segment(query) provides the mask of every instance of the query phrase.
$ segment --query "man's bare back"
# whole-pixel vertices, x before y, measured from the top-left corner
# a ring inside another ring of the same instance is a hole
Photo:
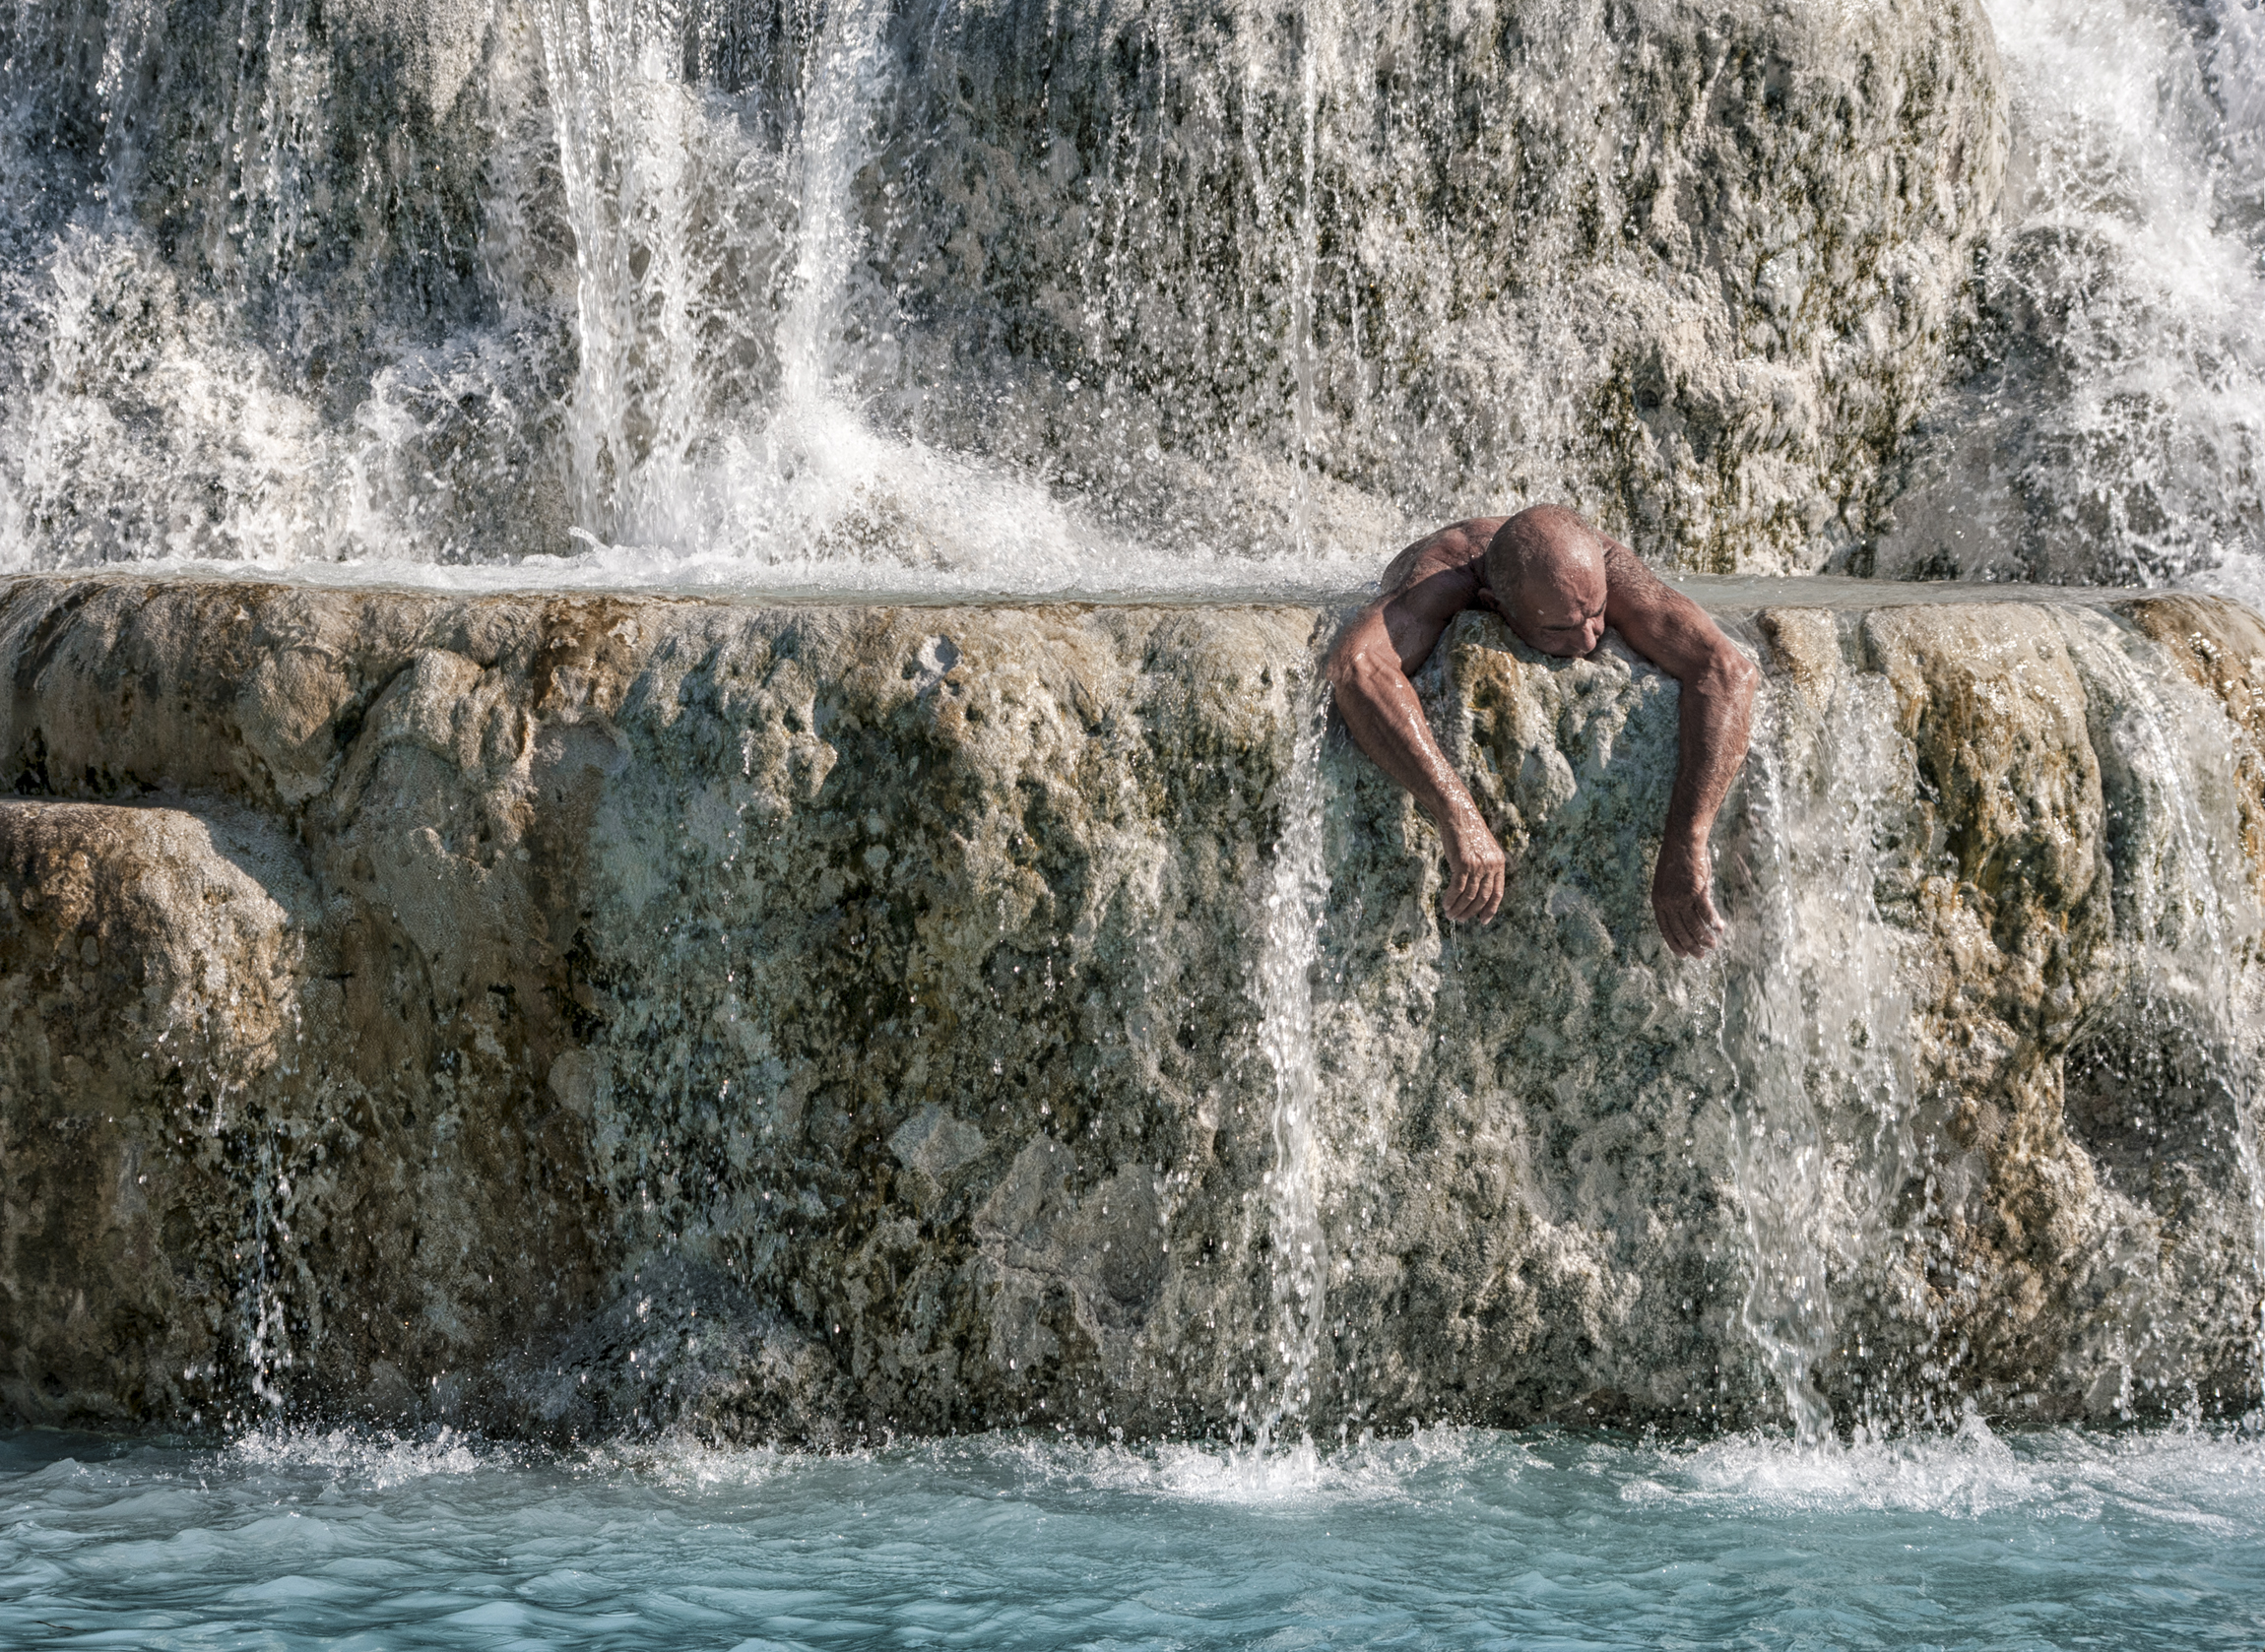
[[[1501,905],[1507,870],[1504,854],[1461,781],[1440,751],[1410,681],[1454,616],[1472,605],[1499,611],[1522,641],[1546,654],[1572,659],[1592,653],[1607,626],[1681,685],[1678,765],[1652,886],[1653,908],[1664,939],[1680,956],[1700,956],[1718,942],[1725,928],[1712,902],[1708,834],[1745,754],[1758,672],[1700,607],[1664,585],[1627,548],[1560,507],[1541,506],[1509,518],[1477,518],[1449,526],[1407,547],[1387,567],[1381,597],[1350,622],[1332,650],[1327,667],[1337,707],[1362,749],[1412,794],[1440,829],[1450,867],[1443,903],[1450,919],[1489,921]]]

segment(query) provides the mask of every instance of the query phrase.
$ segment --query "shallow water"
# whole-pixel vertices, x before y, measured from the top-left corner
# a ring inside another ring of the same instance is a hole
[[[660,1446],[545,1455],[445,1434],[413,1441],[344,1435],[258,1436],[216,1450],[24,1433],[0,1439],[0,1635],[11,1646],[283,1647],[1400,1646],[2254,1647],[2265,1634],[2265,1443],[2252,1436],[2060,1431],[2000,1437],[1971,1419],[1959,1432],[1812,1454],[1750,1436],[1693,1445],[1448,1430],[1330,1453],[1256,1460],[1183,1446],[1118,1448],[1016,1435],[927,1442],[831,1457]]]

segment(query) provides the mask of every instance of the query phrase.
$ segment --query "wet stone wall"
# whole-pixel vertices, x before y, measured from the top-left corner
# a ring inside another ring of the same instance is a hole
[[[1138,1433],[1401,1428],[1409,1421],[1888,1422],[1972,1401],[2014,1421],[2254,1403],[2259,1234],[2251,1074],[2265,629],[2224,603],[1936,601],[1811,581],[1709,596],[1767,670],[1755,752],[1715,839],[1734,940],[1703,966],[1664,951],[1645,892],[1674,758],[1676,686],[1623,653],[1545,661],[1480,615],[1456,623],[1418,686],[1516,862],[1509,901],[1486,929],[1443,926],[1429,824],[1327,725],[1313,667],[1335,617],[1314,607],[783,607],[630,597],[427,595],[119,578],[21,578],[0,593],[9,679],[0,855],[0,1407],[19,1421],[133,1429],[213,1428],[281,1412],[568,1435],[677,1425],[727,1437],[814,1440],[1028,1423]]]

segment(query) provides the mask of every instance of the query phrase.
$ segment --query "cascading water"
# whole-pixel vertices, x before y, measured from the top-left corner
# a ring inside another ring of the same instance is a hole
[[[1879,552],[1880,572],[2084,583],[2158,583],[2212,569],[2225,588],[2254,596],[2265,534],[2265,15],[2241,0],[2168,7],[2117,0],[1992,0],[1988,8],[2006,65],[2015,142],[2005,203],[1983,264],[1984,312],[1970,345],[1974,375],[1948,399],[1912,453],[1917,475]]]
[[[14,8],[0,25],[0,568],[250,565],[385,584],[720,588],[783,595],[1192,597],[1341,594],[1427,522],[1548,496],[1575,501],[1663,563],[1712,572],[1845,569],[2144,582],[2199,573],[2236,586],[2259,553],[2259,13],[2240,4],[2035,6],[1925,9],[1807,8],[1798,17],[1529,0],[1478,27],[1419,5],[917,0],[497,0],[493,6],[144,3]],[[1740,923],[1717,1002],[1745,1262],[1741,1320],[1806,1439],[1884,1395],[1834,1389],[1873,1323],[1836,1311],[1827,1285],[1874,1269],[1911,1368],[1945,1365],[1931,1226],[1946,1207],[1919,1175],[1905,962],[1874,885],[1880,859],[1908,853],[1890,798],[1923,791],[1877,674],[1772,713],[1726,869]],[[1319,727],[1300,730],[1270,879],[1258,1035],[1271,1077],[1271,1339],[1280,1375],[1258,1431],[1311,1429],[1327,1284],[1316,1129],[1327,1109],[1313,990],[1325,893]],[[2209,1066],[2245,1023],[2244,924],[2216,908],[2139,938],[2170,960],[2142,994]],[[2256,1120],[2246,1078],[2219,1073],[2252,1178]],[[2127,765],[2154,785],[2192,755],[2133,734]],[[2195,818],[2172,858],[2190,881],[2217,822]],[[776,731],[783,751],[818,739],[815,697]],[[933,649],[909,677],[930,695],[952,667]],[[2091,1030],[2102,1073],[2136,1034]],[[1571,889],[1548,912],[1574,928],[1589,895]],[[1123,1328],[1088,1303],[1096,1347]]]
[[[19,567],[160,558],[524,564],[520,579],[1108,590],[1350,584],[1414,525],[1484,501],[1570,494],[1665,558],[1713,566],[1852,564],[2038,579],[2163,579],[2258,555],[2260,136],[2257,13],[2239,3],[1994,9],[2016,142],[1960,386],[1901,452],[1862,446],[1800,362],[1813,349],[1865,352],[1883,320],[1826,315],[1792,203],[1754,245],[1711,251],[1648,211],[1707,184],[1585,154],[1565,111],[1682,92],[1612,79],[1626,52],[1603,18],[1568,1],[1521,14],[1517,50],[1543,75],[1516,83],[1400,12],[1220,13],[1216,35],[1170,6],[1027,18],[955,5],[789,7],[710,0],[548,0],[481,15],[437,3],[381,15],[271,0],[241,17],[185,3],[97,13],[20,6],[8,27],[7,441],[0,474],[0,560]],[[1616,204],[1651,258],[1728,261],[1769,337],[1710,346],[1740,362],[1732,390],[1661,342],[1716,322],[1643,298],[1623,339],[1585,284],[1633,294],[1657,276],[1601,254],[1586,223]],[[1460,83],[1514,114],[1468,140],[1448,88]],[[1506,209],[1518,222],[1515,274],[1473,256]],[[1750,468],[1744,494],[1715,496],[1712,450]],[[1506,203],[1467,191],[1487,165],[1521,180]],[[1949,298],[1924,296],[1909,323],[1941,333]],[[1816,466],[1843,477],[1823,510],[1804,492]],[[1353,42],[1387,40],[1381,85]],[[1916,409],[1925,373],[1889,393]]]
[[[2083,658],[2108,684],[2101,703],[2117,708],[2102,747],[2122,765],[2144,801],[2125,853],[2131,864],[2117,918],[2138,942],[2133,982],[2110,1044],[2095,1060],[2108,1070],[2088,1100],[2091,1112],[2106,1112],[2109,1128],[2125,1121],[2151,1139],[2145,1157],[2179,1152],[2182,1132],[2220,1136],[2239,1169],[2247,1232],[2241,1236],[2254,1279],[2265,1288],[2265,1167],[2260,1167],[2256,1026],[2258,940],[2265,918],[2247,862],[2225,847],[2235,837],[2224,795],[2198,796],[2195,777],[2209,775],[2209,765],[2193,761],[2190,708],[2178,707],[2122,647],[2089,648]],[[2138,1303],[2132,1316],[2135,1344],[2178,1335],[2156,1303]],[[2265,1316],[2261,1318],[2245,1363],[2251,1385],[2265,1384]],[[2165,1093],[2184,1103],[2189,1116],[2144,1116],[2161,1107],[2141,1098]],[[2125,1356],[2126,1370],[2145,1362],[2145,1346],[2134,1346]]]
[[[1824,1248],[1825,1140],[1804,1082],[1806,1023],[1797,983],[1788,976],[1799,934],[1792,897],[1775,753],[1759,751],[1748,796],[1772,859],[1759,881],[1770,890],[1737,938],[1744,959],[1724,960],[1722,1046],[1739,1080],[1733,1099],[1733,1167],[1742,1199],[1752,1274],[1741,1320],[1780,1382],[1798,1438],[1805,1445],[1820,1445],[1832,1437],[1832,1412],[1816,1386],[1815,1371],[1834,1335]]]
[[[1312,705],[1299,721],[1282,801],[1283,819],[1265,901],[1266,931],[1260,969],[1261,1042],[1274,1081],[1271,1131],[1275,1158],[1266,1177],[1274,1341],[1279,1382],[1257,1426],[1256,1440],[1262,1452],[1275,1443],[1280,1430],[1310,1430],[1315,1369],[1326,1316],[1328,1253],[1320,1214],[1321,1135],[1324,1093],[1316,1036],[1314,990],[1328,891],[1323,817],[1321,750],[1327,706],[1310,686],[1299,691]]]
[[[1900,980],[1895,938],[1880,917],[1875,896],[1882,803],[1903,790],[1902,758],[1882,683],[1831,682],[1822,704],[1785,687],[1765,702],[1745,793],[1744,817],[1724,859],[1741,922],[1721,962],[1721,1050],[1733,1076],[1731,1167],[1741,1201],[1751,1275],[1740,1317],[1779,1382],[1799,1442],[1813,1447],[1833,1441],[1834,1412],[1819,1384],[1839,1335],[1828,1276],[1855,1273],[1884,1245],[1914,1239],[1901,1221],[1914,1106],[1907,1042],[1911,1007]],[[1830,1163],[1836,1141],[1847,1159]]]
[[[0,1618],[11,1645],[119,1638],[818,1644],[1728,1643],[2210,1644],[2258,1617],[2265,1214],[2256,1029],[2265,1025],[2265,627],[2235,605],[2137,587],[2265,593],[2265,12],[2252,0],[1910,0],[1898,6],[1531,0],[0,0]],[[1705,965],[1666,953],[1646,891],[1674,771],[1675,687],[1621,650],[1545,661],[1476,614],[1453,623],[1416,686],[1514,867],[1494,925],[1446,922],[1430,825],[1332,727],[1313,657],[1391,551],[1439,521],[1552,499],[1598,520],[1687,585],[1766,669],[1753,752],[1714,837],[1729,945]],[[1929,591],[1815,573],[2129,585],[2124,593]]]
[[[569,407],[574,514],[583,533],[635,541],[668,539],[691,479],[689,465],[700,435],[694,277],[689,268],[702,112],[697,90],[680,84],[672,14],[628,0],[564,0],[538,10],[565,210],[574,236],[577,366]]]
[[[1944,283],[1850,270],[1864,312],[1775,313],[1769,344],[1700,292],[1722,272],[1735,286],[1834,202],[1880,217],[1867,234],[1928,260],[1974,235],[1986,201],[1979,91],[1886,134],[1959,155],[1942,222],[1906,222],[1826,175],[1778,179],[1783,212],[1694,227],[1654,204],[1712,190],[1715,152],[1672,141],[1631,174],[1614,139],[1578,108],[1696,96],[1669,60],[1625,51],[1605,7],[1538,0],[1499,53],[1420,8],[1072,7],[591,0],[334,9],[271,0],[245,15],[182,0],[126,15],[20,7],[9,27],[8,460],[0,469],[8,566],[171,558],[516,566],[513,580],[1015,592],[1343,589],[1421,522],[1486,501],[1568,493],[1688,565],[1808,565],[1868,528],[1886,484],[1876,410],[1820,367],[1827,345],[1914,408],[1938,374],[1923,346],[1958,303]],[[1674,19],[1738,122],[1776,95],[1741,67],[1756,49]],[[1817,24],[1916,77],[1939,46],[1853,16]],[[1729,489],[1715,477],[1714,429],[1770,475]],[[1697,349],[1752,354],[1732,385],[1704,370]],[[1835,120],[1841,94],[1821,86],[1798,118]],[[1597,231],[1617,212],[1638,244]]]
[[[275,1274],[277,1257],[289,1247],[291,1236],[281,1209],[290,1192],[289,1180],[279,1166],[274,1141],[263,1137],[254,1149],[253,1183],[255,1189],[246,1257],[241,1354],[246,1366],[251,1393],[273,1414],[280,1414],[285,1401],[289,1367],[295,1362],[290,1343],[284,1303]]]

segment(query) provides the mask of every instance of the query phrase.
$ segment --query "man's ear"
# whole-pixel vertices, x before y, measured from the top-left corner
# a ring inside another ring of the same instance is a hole
[[[1498,602],[1490,586],[1482,583],[1478,588],[1474,598],[1474,604],[1507,618],[1508,612]]]

